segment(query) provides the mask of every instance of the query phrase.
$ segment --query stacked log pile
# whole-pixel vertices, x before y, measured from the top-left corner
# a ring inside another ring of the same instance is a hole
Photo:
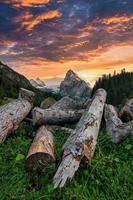
[[[64,97],[49,108],[47,109],[42,109],[37,107],[33,109],[32,113],[33,119],[33,123],[37,125],[43,125],[41,124],[52,125],[59,125],[67,123],[74,123],[78,121],[81,117],[84,111],[85,110],[75,110],[76,106],[74,100],[69,97]]]
[[[106,104],[106,91],[103,89],[98,89],[91,100],[90,97],[90,89],[87,84],[83,81],[71,71],[69,71],[64,83],[61,84],[61,93],[63,97],[59,101],[45,102],[44,100],[42,108],[36,107],[32,109],[32,119],[26,117],[32,108],[35,95],[33,92],[21,88],[20,90],[18,99],[6,105],[0,107],[0,142],[4,142],[7,137],[15,130],[24,119],[26,119],[34,125],[39,126],[36,135],[31,144],[26,160],[26,168],[29,172],[38,167],[41,162],[44,165],[52,165],[55,161],[54,132],[59,128],[68,133],[69,136],[62,149],[63,153],[62,160],[54,177],[54,187],[63,187],[67,181],[72,179],[78,169],[83,157],[86,157],[90,162],[92,159],[95,151],[102,118],[104,112],[107,133],[111,136],[113,142],[118,143],[124,139],[129,135],[133,134],[133,113],[132,106],[133,100],[129,100],[119,113],[114,106]],[[60,125],[68,124],[72,123],[77,123],[75,130]],[[121,118],[126,115],[128,118],[128,122],[124,123]],[[73,85],[73,92],[70,92],[71,84]],[[70,84],[67,83],[70,76]],[[73,93],[76,94],[76,98],[73,97]],[[83,89],[83,91],[79,91],[79,88]],[[85,108],[80,110],[79,107]]]

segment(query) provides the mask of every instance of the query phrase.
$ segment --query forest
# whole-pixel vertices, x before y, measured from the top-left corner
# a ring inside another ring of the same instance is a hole
[[[96,82],[93,89],[93,93],[99,88],[103,88],[108,92],[107,97],[107,103],[112,104],[116,106],[119,106],[120,104],[124,104],[126,100],[133,97],[133,72],[126,72],[125,68],[124,70],[123,68],[120,73],[116,73],[115,70],[113,75],[109,74],[108,75],[104,75],[96,81]]]

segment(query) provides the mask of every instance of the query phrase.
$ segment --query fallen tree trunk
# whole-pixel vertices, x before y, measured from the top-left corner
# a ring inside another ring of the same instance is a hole
[[[21,88],[20,90],[18,99],[6,105],[0,107],[0,143],[4,142],[4,141],[12,132],[12,131],[16,129],[20,123],[27,115],[30,111],[32,107],[32,105],[35,95],[34,93],[28,90]]]
[[[103,113],[103,110],[106,98],[106,93],[104,89],[99,89],[95,94],[90,105],[89,104],[86,110],[73,133],[73,135],[72,133],[63,147],[63,158],[61,163],[54,177],[54,187],[63,187],[67,179],[72,179],[80,164],[81,159],[85,156],[86,156],[89,161],[92,159],[96,146],[98,134],[100,126]]]
[[[81,117],[84,111],[82,110],[78,111],[62,110],[50,109],[52,108],[46,109],[44,110],[37,107],[33,109],[32,114],[33,120],[33,124],[40,125],[44,125],[42,124],[49,125],[58,125],[68,123],[74,123],[78,121]]]
[[[76,108],[76,104],[74,100],[71,98],[67,96],[62,98],[49,108],[52,108],[50,109],[63,110],[72,110]]]
[[[41,126],[38,130],[36,135],[30,147],[27,157],[26,164],[26,168],[28,171],[32,171],[33,169],[38,167],[40,163],[43,163],[45,165],[49,165],[55,162],[54,149],[54,145],[53,136],[51,132],[49,131],[47,127],[43,126]]]
[[[105,115],[104,113],[106,123],[106,127],[107,131],[110,135],[112,139],[115,143],[118,143],[124,139],[129,135],[132,133],[133,133],[133,121],[131,121],[127,123],[123,123],[118,116],[117,112],[114,106],[110,105],[107,105],[106,103],[105,110]]]

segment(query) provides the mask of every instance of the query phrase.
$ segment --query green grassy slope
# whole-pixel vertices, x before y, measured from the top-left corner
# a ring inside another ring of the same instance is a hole
[[[60,200],[127,200],[132,200],[133,194],[132,190],[133,180],[133,163],[132,159],[133,155],[132,147],[132,138],[129,138],[122,143],[118,145],[113,144],[110,139],[104,130],[100,134],[94,158],[91,164],[84,161],[81,165],[73,180],[69,183],[62,189],[53,189],[52,179],[61,160],[61,148],[69,135],[59,130],[55,133],[56,155],[57,161],[55,166],[40,170],[29,173],[26,172],[24,166],[27,153],[30,144],[36,129],[35,127],[24,122],[19,128],[5,143],[0,146],[0,199],[3,200]]]

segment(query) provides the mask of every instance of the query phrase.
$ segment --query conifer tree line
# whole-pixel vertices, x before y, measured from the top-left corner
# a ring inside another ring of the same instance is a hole
[[[133,72],[126,72],[125,68],[124,70],[123,68],[120,73],[116,73],[115,70],[113,75],[109,74],[110,75],[104,75],[100,78],[96,82],[93,89],[92,95],[93,95],[95,91],[99,88],[104,88],[107,92],[107,103],[117,106],[121,105],[121,104],[125,103],[126,100],[130,98],[133,98]]]

